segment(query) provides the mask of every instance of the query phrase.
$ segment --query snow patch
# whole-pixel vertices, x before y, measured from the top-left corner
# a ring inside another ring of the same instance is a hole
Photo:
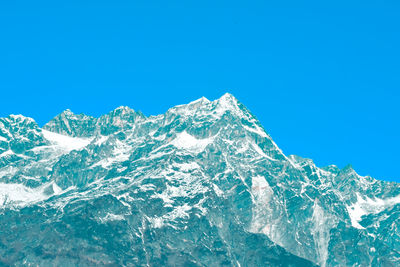
[[[12,150],[8,150],[6,151],[1,154],[0,153],[0,157],[3,157],[15,154]]]
[[[314,227],[311,231],[317,250],[319,258],[318,262],[322,267],[326,267],[326,262],[328,258],[328,248],[330,239],[330,235],[331,223],[335,223],[335,219],[330,216],[324,210],[319,204],[318,206],[318,200],[316,200],[313,207],[313,212],[312,219]]]
[[[124,216],[123,215],[119,215],[111,213],[107,213],[107,215],[99,220],[103,223],[110,221],[117,221],[124,220]]]
[[[109,137],[110,136],[102,136],[97,140],[96,140],[94,144],[99,146],[100,145],[107,141]]]
[[[181,206],[177,206],[175,209],[161,217],[158,217],[148,218],[149,222],[151,223],[154,228],[160,228],[164,226],[165,225],[169,225],[173,226],[170,223],[177,219],[184,218],[188,218],[189,216],[188,212],[193,208],[189,206],[189,205],[185,203],[185,204]]]
[[[24,206],[30,203],[41,201],[49,197],[44,195],[41,188],[33,189],[25,186],[21,184],[12,184],[0,183],[0,206],[10,203],[10,202],[18,206]]]
[[[186,172],[196,169],[200,168],[200,166],[195,162],[192,162],[188,163],[174,163],[173,166],[178,168],[180,170]]]
[[[213,138],[199,139],[198,139],[184,131],[184,132],[179,133],[175,139],[170,143],[176,147],[176,148],[183,149],[195,152],[200,152],[204,150],[207,146],[208,145],[213,142]]]
[[[92,139],[72,137],[60,134],[45,130],[42,130],[42,133],[45,139],[47,139],[52,145],[65,151],[66,152],[72,151],[73,150],[77,150],[81,149],[86,146],[90,143]]]
[[[252,220],[251,224],[250,231],[256,233],[262,233],[266,235],[270,238],[275,242],[277,241],[274,235],[276,232],[271,222],[272,210],[270,206],[270,203],[273,197],[274,192],[266,180],[266,178],[262,176],[256,176],[252,178],[252,188],[251,186],[252,199],[254,204],[252,208]]]
[[[55,195],[57,195],[61,194],[63,190],[55,183],[53,183],[52,186],[53,191]]]
[[[362,216],[370,214],[375,214],[380,212],[396,204],[400,203],[400,195],[390,198],[385,199],[375,198],[374,199],[367,197],[363,198],[359,193],[356,193],[357,197],[357,201],[351,205],[346,206],[349,215],[351,220],[352,226],[359,229],[366,229],[359,224],[361,220]]]

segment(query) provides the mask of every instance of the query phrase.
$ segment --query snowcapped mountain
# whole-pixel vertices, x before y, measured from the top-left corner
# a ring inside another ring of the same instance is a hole
[[[120,107],[98,118],[66,110],[41,128],[31,119],[16,114],[0,120],[0,263],[4,265],[77,266],[107,265],[142,266],[397,266],[400,259],[400,184],[360,176],[349,166],[341,170],[333,165],[319,169],[310,159],[284,155],[254,116],[232,95],[226,94],[214,102],[203,98],[185,105],[173,107],[162,115],[148,117],[127,107]]]

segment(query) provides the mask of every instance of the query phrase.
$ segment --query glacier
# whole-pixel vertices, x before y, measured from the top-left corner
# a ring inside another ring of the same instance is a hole
[[[342,169],[335,166],[317,167],[312,160],[293,155],[285,155],[253,114],[231,94],[227,93],[213,102],[203,97],[188,104],[172,107],[164,114],[149,117],[124,105],[98,118],[66,110],[41,127],[32,119],[21,115],[11,115],[0,120],[0,265],[9,266],[246,266],[398,266],[400,258],[400,187],[398,183],[377,180],[371,177],[358,175],[350,165]]]

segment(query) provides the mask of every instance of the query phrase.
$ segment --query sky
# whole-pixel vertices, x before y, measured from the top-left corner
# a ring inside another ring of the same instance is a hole
[[[294,154],[313,159],[318,166],[334,164],[342,168],[350,163],[360,175],[370,175],[379,179],[400,182],[400,107],[400,1],[373,1],[286,1],[151,1],[102,1],[21,1],[0,1],[0,115],[21,114],[34,118],[41,126],[68,107],[72,112],[98,116],[124,104],[147,115],[161,114],[174,105],[187,103],[204,96],[212,101],[226,92],[233,94],[255,115],[285,154]]]

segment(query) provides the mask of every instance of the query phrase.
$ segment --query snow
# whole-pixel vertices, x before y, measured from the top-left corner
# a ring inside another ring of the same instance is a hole
[[[269,156],[262,151],[262,150],[257,144],[253,143],[252,144],[253,148],[255,149],[257,153],[266,158],[272,161],[277,161],[277,160]]]
[[[155,217],[153,218],[148,218],[149,222],[151,223],[153,228],[162,228],[160,227],[164,226],[163,218]]]
[[[101,218],[99,218],[102,223],[108,222],[111,221],[117,221],[124,220],[124,216],[123,215],[119,215],[111,213],[107,213],[107,215],[105,217]]]
[[[94,144],[99,146],[100,145],[104,143],[108,140],[109,137],[107,136],[102,136],[97,140],[96,141]]]
[[[188,163],[175,163],[172,165],[182,171],[186,172],[200,168],[200,166],[195,162],[192,162]]]
[[[190,105],[200,103],[210,103],[210,101],[206,98],[204,96],[196,100],[189,103],[188,105]]]
[[[154,228],[160,228],[167,224],[168,225],[170,224],[166,222],[171,222],[179,218],[188,218],[189,216],[188,212],[193,208],[189,206],[189,205],[185,203],[184,205],[175,207],[172,211],[166,214],[161,217],[153,217],[148,218],[149,222],[151,223]]]
[[[218,196],[220,197],[224,195],[224,193],[216,184],[212,184],[214,191],[217,195]]]
[[[55,183],[52,184],[53,191],[55,195],[59,195],[63,190]]]
[[[117,140],[114,146],[114,148],[112,152],[112,156],[103,159],[91,166],[93,167],[98,166],[102,166],[103,168],[107,168],[113,164],[125,161],[129,159],[131,150],[131,147],[122,142],[118,140]]]
[[[167,214],[165,216],[168,221],[172,221],[177,219],[178,218],[188,218],[189,216],[188,211],[189,211],[193,208],[186,203],[183,204],[185,205],[175,207],[175,209]]]
[[[245,152],[249,149],[249,145],[248,142],[238,142],[238,144],[236,145],[233,144],[233,142],[232,140],[230,145],[235,146],[235,152],[236,154],[240,154]],[[228,140],[223,140],[226,141]]]
[[[15,154],[12,150],[8,150],[0,154],[0,157],[2,157]]]
[[[371,198],[367,197],[363,198],[358,192],[357,195],[357,201],[351,205],[347,205],[346,207],[351,220],[352,226],[359,229],[366,229],[359,224],[361,220],[362,216],[370,214],[375,214],[380,212],[396,204],[400,203],[400,195],[390,198],[385,199],[375,198]]]
[[[67,152],[74,150],[78,150],[81,149],[86,146],[90,143],[92,139],[72,137],[60,134],[45,130],[42,130],[42,133],[45,139],[46,139],[54,146],[63,150]]]
[[[326,262],[328,258],[328,251],[330,236],[330,232],[331,226],[330,224],[334,222],[334,218],[332,218],[327,214],[325,212],[323,208],[318,204],[320,201],[316,200],[313,207],[313,212],[312,219],[314,226],[311,231],[316,245],[317,251],[319,258],[318,262],[322,267],[326,267]]]
[[[252,212],[252,219],[251,224],[250,231],[256,233],[262,233],[266,235],[270,238],[275,242],[279,243],[274,235],[275,233],[272,228],[270,217],[272,214],[272,210],[269,204],[273,201],[274,192],[268,183],[265,177],[259,175],[252,177],[252,185],[251,190],[253,203]]]
[[[212,102],[217,104],[215,111],[217,117],[219,117],[223,114],[228,110],[241,117],[241,115],[242,115],[237,106],[237,102],[235,98],[230,94],[229,93],[225,93],[221,98],[214,101]]]
[[[35,122],[34,121],[32,118],[23,116],[24,115],[18,114],[13,114],[9,115],[9,117],[14,119],[15,121],[19,120],[24,121],[22,120],[27,120],[31,122]]]
[[[34,202],[40,201],[45,199],[49,196],[44,195],[41,188],[33,189],[26,187],[21,184],[12,184],[0,183],[0,206],[11,202],[19,206],[24,206],[29,203]]]
[[[249,127],[245,125],[243,125],[243,126],[246,130],[254,133],[263,137],[268,137],[267,135],[259,126],[255,125],[254,124],[254,128]]]
[[[55,182],[51,182],[42,185],[36,188],[32,188],[22,185],[24,184],[6,183],[0,183],[0,207],[7,204],[11,203],[16,206],[23,207],[27,205],[31,204],[45,200],[54,195],[59,195],[67,190],[61,189]],[[50,186],[51,186],[53,190],[53,194],[50,195],[43,192]]]
[[[7,176],[11,176],[18,172],[19,168],[14,166],[9,165],[7,166],[6,166],[0,169],[0,178]],[[5,153],[6,153],[8,152],[4,152],[2,155]]]
[[[200,152],[204,150],[213,140],[213,138],[198,139],[184,131],[176,135],[178,136],[171,142],[172,146],[173,144],[176,148],[188,150],[195,152]]]

